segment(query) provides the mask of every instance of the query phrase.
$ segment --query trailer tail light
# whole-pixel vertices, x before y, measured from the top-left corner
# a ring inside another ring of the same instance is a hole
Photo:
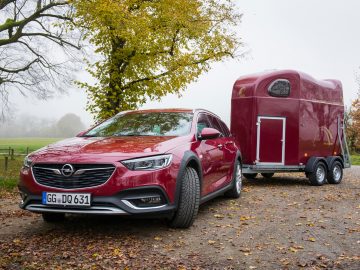
[[[309,155],[306,153],[303,155],[306,157]]]

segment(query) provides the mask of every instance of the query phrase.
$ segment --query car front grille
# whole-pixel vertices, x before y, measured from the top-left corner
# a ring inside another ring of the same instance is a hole
[[[101,185],[105,183],[111,176],[115,170],[115,166],[111,164],[71,164],[73,169],[73,173],[69,176],[65,176],[62,171],[64,164],[35,164],[32,168],[33,174],[35,179],[39,184],[50,187],[66,189],[73,189],[93,187]]]

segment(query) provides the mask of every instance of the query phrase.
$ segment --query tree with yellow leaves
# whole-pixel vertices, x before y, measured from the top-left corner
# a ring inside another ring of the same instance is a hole
[[[349,118],[347,130],[347,134],[349,141],[349,146],[352,151],[360,152],[360,91],[357,99],[353,101],[352,105],[349,112]]]
[[[101,56],[98,61],[88,63],[88,71],[98,81],[94,85],[84,82],[79,82],[80,86],[86,90],[89,96],[88,109],[99,120],[109,117],[120,111],[134,109],[145,103],[147,99],[158,100],[169,93],[180,94],[188,84],[194,81],[203,73],[209,70],[211,63],[227,58],[236,57],[237,49],[242,45],[232,28],[240,22],[241,15],[236,12],[234,5],[230,0],[88,0],[73,0],[72,4],[76,7],[76,23],[87,30],[86,37],[95,47],[95,51]]]

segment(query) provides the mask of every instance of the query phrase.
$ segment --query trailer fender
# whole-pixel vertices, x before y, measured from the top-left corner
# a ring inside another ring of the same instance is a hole
[[[332,168],[331,167],[334,162],[335,161],[339,161],[341,164],[343,169],[344,167],[344,163],[342,158],[338,156],[330,156],[326,158],[326,160],[328,168]]]
[[[304,170],[305,170],[306,173],[310,173],[314,171],[314,168],[316,164],[320,161],[324,162],[327,167],[329,167],[329,164],[328,164],[326,159],[321,157],[313,157],[315,156],[311,157],[310,158],[307,163]]]

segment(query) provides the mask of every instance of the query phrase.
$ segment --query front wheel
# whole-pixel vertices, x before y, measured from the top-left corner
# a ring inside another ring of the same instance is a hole
[[[326,181],[327,175],[327,171],[326,167],[324,163],[320,161],[315,166],[313,172],[309,173],[308,172],[308,177],[311,184],[312,185],[316,186],[320,186],[324,184]]]
[[[232,184],[232,188],[228,191],[224,195],[230,198],[239,198],[241,194],[242,184],[242,167],[240,162],[238,161],[240,160],[236,160],[235,164],[234,169]]]
[[[335,161],[331,166],[330,170],[329,170],[327,178],[328,182],[328,183],[333,184],[338,184],[342,181],[343,175],[343,169],[342,165],[339,161]]]
[[[200,186],[199,177],[195,169],[190,167],[186,167],[184,175],[181,184],[180,196],[177,210],[172,220],[170,221],[169,226],[176,228],[189,228],[193,223],[198,212],[200,201]]]

